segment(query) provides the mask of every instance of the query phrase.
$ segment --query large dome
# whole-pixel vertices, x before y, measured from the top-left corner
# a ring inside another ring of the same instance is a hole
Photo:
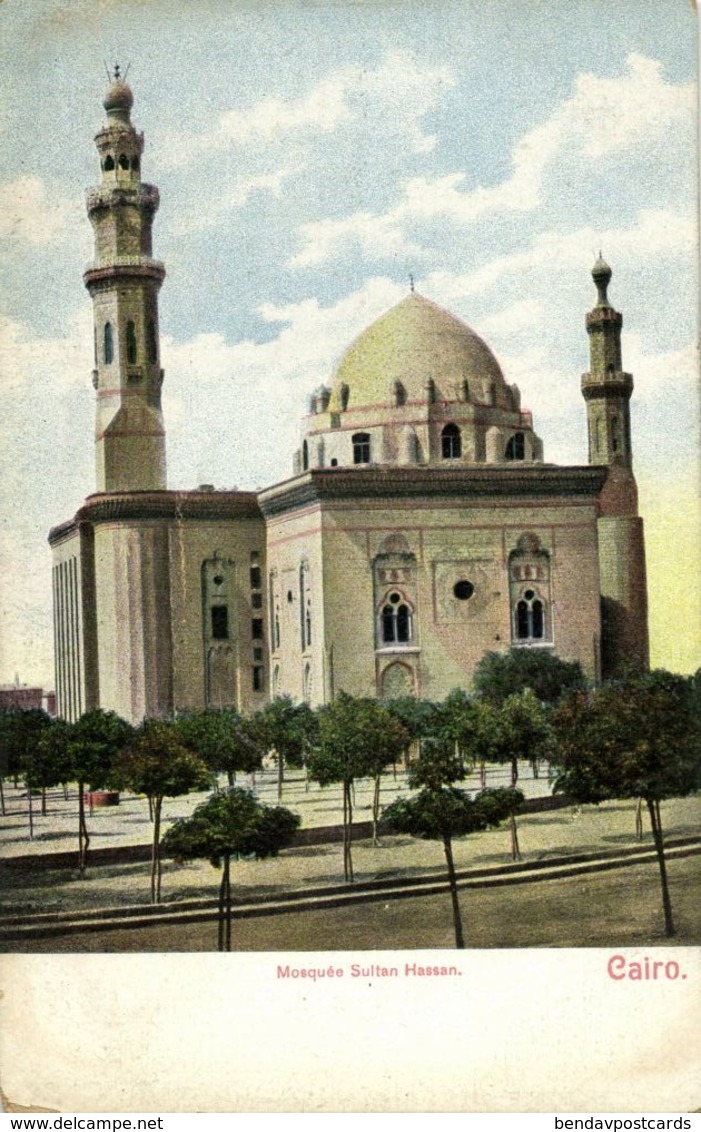
[[[333,411],[340,409],[344,399],[351,406],[387,404],[394,382],[401,382],[407,401],[424,400],[427,382],[434,381],[436,400],[454,401],[458,396],[463,381],[481,386],[493,383],[501,390],[504,386],[504,378],[498,363],[488,346],[472,329],[441,307],[413,291],[397,305],[370,325],[345,352],[334,375],[329,408]]]

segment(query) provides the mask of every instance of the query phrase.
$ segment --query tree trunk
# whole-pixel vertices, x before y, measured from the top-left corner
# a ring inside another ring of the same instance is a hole
[[[154,830],[152,848],[151,875],[151,901],[154,905],[160,902],[161,888],[161,877],[162,869],[160,849],[160,837],[161,815],[163,795],[156,795],[153,801],[154,823]]]
[[[637,801],[635,815],[635,834],[638,841],[643,841],[643,829],[642,810],[643,800],[641,796]]]
[[[47,812],[46,786],[42,786],[41,797],[41,810],[42,816],[46,816]]]
[[[4,817],[6,814],[5,799],[4,794],[3,781],[1,776],[0,778],[0,812]]]
[[[483,759],[480,763],[480,782],[482,789],[486,788],[487,778],[486,765]]]
[[[672,910],[667,878],[660,810],[660,803],[658,799],[647,798],[646,800],[651,822],[651,827],[659,864],[665,922],[665,931],[667,938],[676,935],[672,916]]]
[[[232,907],[231,894],[230,871],[230,855],[225,853],[224,860],[224,888],[225,922],[225,944],[224,949],[227,953],[231,951],[231,931]]]
[[[90,840],[88,833],[85,815],[85,783],[80,780],[78,784],[79,802],[79,855],[78,866],[81,877],[84,875],[87,864],[87,857]]]
[[[343,783],[343,844],[344,866],[344,879],[351,884],[354,880],[352,858],[351,840],[352,828],[352,780]]]
[[[534,779],[539,779],[539,759],[535,758],[531,760],[532,771]]]
[[[28,809],[29,831],[29,839],[33,841],[33,813],[32,790],[31,786],[28,786]]]
[[[512,861],[521,860],[521,855],[518,837],[518,830],[515,815],[512,811],[510,818],[511,847],[512,857]]]
[[[377,831],[377,827],[379,819],[380,803],[381,775],[377,774],[374,781],[374,787],[372,809],[373,845],[377,846],[380,844]]]
[[[518,764],[517,759],[511,759],[511,783],[512,787],[516,787],[518,780]]]
[[[282,754],[278,749],[277,754],[277,795],[278,801],[282,800],[283,785],[284,779],[284,759]]]
[[[218,952],[224,951],[225,931],[226,884],[225,867],[225,862],[223,862],[222,873],[219,889],[218,898]]]
[[[153,824],[154,818],[153,798],[150,793],[147,797],[148,799],[149,821]]]
[[[457,884],[452,849],[452,845],[450,837],[444,837],[443,842],[447,865],[450,890],[452,903],[456,946],[457,949],[465,949],[462,924],[458,895]]]

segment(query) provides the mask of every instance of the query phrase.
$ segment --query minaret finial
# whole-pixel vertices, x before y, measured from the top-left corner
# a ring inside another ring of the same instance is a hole
[[[409,274],[410,292],[414,294],[415,290],[414,278],[413,274]]]

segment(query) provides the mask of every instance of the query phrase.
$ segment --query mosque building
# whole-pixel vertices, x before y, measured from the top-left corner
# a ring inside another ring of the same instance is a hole
[[[52,529],[55,656],[59,715],[73,720],[92,707],[110,708],[131,721],[181,710],[231,706],[250,713],[278,693],[321,705],[339,693],[385,698],[409,695],[440,701],[456,686],[467,687],[483,653],[518,647],[552,651],[564,660],[577,660],[592,680],[612,674],[629,658],[648,664],[647,609],[643,532],[633,471],[629,405],[634,381],[621,367],[622,317],[607,300],[611,269],[600,257],[592,270],[598,301],[586,318],[591,368],[581,379],[590,441],[586,466],[548,465],[531,419],[488,345],[459,319],[413,290],[350,344],[329,383],[313,393],[290,479],[261,491],[168,490],[157,296],[166,271],[152,253],[152,225],[159,202],[158,188],[141,181],[142,136],[131,123],[132,91],[117,73],[105,97],[106,123],[96,136],[102,180],[86,197],[95,239],[95,259],[84,275],[94,311],[97,487],[71,519]]]

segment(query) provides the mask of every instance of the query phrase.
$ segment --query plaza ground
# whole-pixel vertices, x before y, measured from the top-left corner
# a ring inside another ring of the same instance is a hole
[[[657,862],[650,860],[608,872],[485,889],[468,888],[461,893],[468,947],[600,946],[664,942]],[[90,912],[143,907],[149,900],[149,862],[122,861],[90,867],[82,879],[74,866],[51,867],[51,854],[58,850],[77,854],[77,801],[74,790],[67,801],[60,790],[50,792],[48,815],[35,818],[35,838],[28,840],[25,791],[6,786],[7,812],[0,829],[0,932],[3,918]],[[234,947],[239,950],[416,947],[451,947],[453,943],[449,896],[438,894],[262,915],[236,921]],[[521,815],[518,822],[523,863],[535,866],[585,853],[606,854],[641,846],[635,836],[635,803],[623,801]],[[235,902],[276,898],[295,893],[310,893],[343,883],[341,845],[337,842],[292,847],[271,861],[236,861],[232,874]],[[210,950],[217,946],[215,923],[151,925],[132,930],[86,931],[41,939],[5,940],[3,950]],[[402,836],[383,836],[379,845],[366,838],[353,844],[356,881],[360,883],[444,876],[445,864],[441,843]],[[146,799],[126,795],[119,807],[95,811],[88,821],[92,848],[146,846],[152,836]],[[701,943],[701,915],[698,911],[699,857],[669,860],[670,881],[678,928],[676,943]],[[165,862],[162,898],[167,909],[184,908],[189,900],[215,900],[220,873],[207,862]],[[331,825],[340,821],[340,788],[309,786],[298,772],[284,788],[283,803],[303,814],[303,828]],[[509,831],[505,827],[456,840],[454,848],[458,871],[501,867],[511,862]],[[665,835],[669,840],[698,836],[701,797],[663,802],[662,812]],[[203,795],[165,801],[166,821],[191,812]],[[356,819],[367,822],[370,815],[370,783],[357,784]],[[407,791],[402,771],[396,779],[388,774],[383,785],[383,805]],[[263,801],[276,802],[275,774],[270,770],[257,778],[256,787]],[[530,796],[548,792],[546,779],[533,779],[523,767],[520,784]],[[506,769],[493,768],[487,785],[506,785]],[[644,847],[653,848],[649,824],[644,810]]]

